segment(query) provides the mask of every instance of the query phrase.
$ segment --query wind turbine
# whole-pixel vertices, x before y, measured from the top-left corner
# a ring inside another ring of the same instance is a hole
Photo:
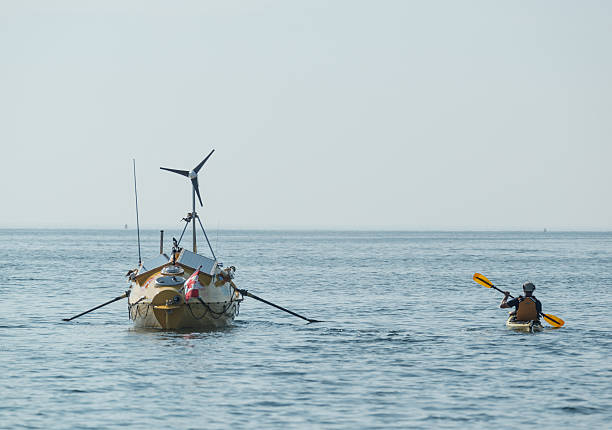
[[[195,219],[199,219],[196,212],[196,206],[195,199],[196,193],[201,206],[203,206],[202,200],[200,194],[197,175],[200,170],[207,160],[208,160],[215,150],[213,149],[197,166],[190,171],[173,169],[170,168],[160,167],[160,169],[176,173],[186,177],[190,179],[192,184],[192,209],[191,220],[193,223],[193,252],[197,254],[196,235],[196,230]],[[214,253],[203,227],[201,221],[199,221],[212,253],[216,260]]]

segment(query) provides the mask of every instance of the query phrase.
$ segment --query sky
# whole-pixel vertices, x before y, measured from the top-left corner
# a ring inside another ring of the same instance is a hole
[[[215,149],[198,177],[205,206],[198,211],[208,228],[471,230],[611,230],[612,138],[612,57],[611,2],[600,1],[138,1],[0,1],[0,228],[134,228],[135,220],[132,159],[136,160],[141,228],[176,227],[191,207],[191,190],[187,178],[160,170],[159,166],[189,170]]]

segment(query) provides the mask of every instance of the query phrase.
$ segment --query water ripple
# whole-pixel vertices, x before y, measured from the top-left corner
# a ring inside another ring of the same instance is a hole
[[[132,231],[0,231],[0,250],[7,264],[0,267],[3,298],[0,333],[2,375],[0,379],[2,427],[11,428],[121,428],[146,429],[170,426],[177,428],[228,428],[423,429],[505,428],[512,426],[562,428],[605,428],[612,419],[612,365],[609,359],[612,327],[607,316],[612,300],[612,234],[473,233],[337,232],[220,232],[224,260],[238,267],[236,282],[273,302],[325,323],[310,324],[253,300],[244,300],[239,318],[231,328],[212,331],[166,331],[134,329],[128,320],[125,303],[114,304],[68,323],[61,320],[123,293],[125,268],[134,266]],[[534,279],[546,311],[566,319],[566,327],[528,335],[507,330],[498,292],[475,285],[470,278],[475,271],[488,274],[499,286],[517,293],[524,279]],[[142,232],[144,255],[158,253],[158,231]],[[581,300],[575,300],[577,282],[586,292]],[[71,285],[65,282],[68,271],[76,277]],[[10,269],[18,264],[25,266],[19,274]]]

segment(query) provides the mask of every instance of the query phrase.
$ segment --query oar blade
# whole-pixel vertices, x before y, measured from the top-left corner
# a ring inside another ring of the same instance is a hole
[[[482,285],[488,288],[492,288],[493,284],[483,275],[479,273],[475,273],[473,276],[473,280],[481,285]]]
[[[544,320],[554,327],[562,327],[565,323],[562,319],[554,315],[548,314],[542,314]]]

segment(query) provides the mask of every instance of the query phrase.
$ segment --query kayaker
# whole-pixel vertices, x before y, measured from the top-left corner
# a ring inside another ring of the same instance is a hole
[[[507,300],[511,293],[504,291],[504,297],[500,305],[500,308],[505,308],[516,307],[515,311],[512,313],[515,317],[515,321],[524,321],[539,320],[539,317],[542,311],[542,307],[541,303],[533,294],[536,286],[531,282],[525,282],[523,285],[524,296],[520,296],[508,301]]]

